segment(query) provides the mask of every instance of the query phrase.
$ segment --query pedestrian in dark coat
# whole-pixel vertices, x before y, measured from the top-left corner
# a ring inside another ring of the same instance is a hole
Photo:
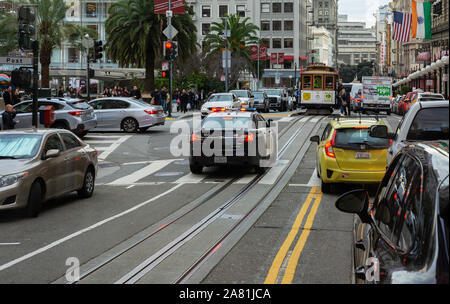
[[[8,104],[5,106],[5,110],[2,115],[2,126],[3,130],[5,130],[14,129],[16,124],[16,123],[20,122],[18,120],[14,120],[15,116],[16,118],[16,114],[15,110],[11,104]]]
[[[157,89],[159,88],[155,88],[153,92],[151,94],[152,98],[154,98],[154,104],[157,105],[161,105],[161,94],[159,90]]]
[[[12,102],[12,88],[10,86],[4,91],[3,95],[4,103],[5,105],[13,103]]]
[[[185,89],[183,89],[179,99],[180,99],[180,102],[181,112],[186,113],[187,109],[187,105],[189,101],[189,95],[187,94]]]

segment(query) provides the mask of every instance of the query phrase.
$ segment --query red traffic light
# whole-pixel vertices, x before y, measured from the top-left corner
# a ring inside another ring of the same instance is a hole
[[[167,72],[165,71],[162,72],[162,77],[165,78],[167,77]]]
[[[173,43],[171,42],[166,42],[165,45],[166,50],[167,49],[171,49],[173,47]]]

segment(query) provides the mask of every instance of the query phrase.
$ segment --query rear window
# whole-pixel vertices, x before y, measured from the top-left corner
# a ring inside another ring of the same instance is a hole
[[[369,128],[356,129],[358,128],[346,128],[344,129],[338,129],[336,134],[335,141],[335,146],[337,147],[355,149],[361,149],[361,146],[364,145],[368,148],[380,149],[384,149],[389,147],[389,139],[376,138],[369,136]]]
[[[72,107],[76,109],[88,109],[92,107],[87,103],[83,101],[79,102],[78,101],[74,101],[72,102],[68,102],[68,104]]]
[[[246,91],[230,91],[233,93],[238,97],[240,97],[247,98],[248,96],[248,92]]]
[[[227,101],[231,101],[233,100],[232,95],[212,95],[208,100],[208,102],[218,102]]]
[[[449,140],[449,108],[447,107],[445,108],[429,108],[421,109],[416,115],[412,123],[409,131],[407,136],[407,140]]]
[[[211,130],[212,129],[245,129],[252,128],[252,121],[251,117],[233,117],[226,116],[222,117],[207,117],[203,120],[202,124],[202,128]]]

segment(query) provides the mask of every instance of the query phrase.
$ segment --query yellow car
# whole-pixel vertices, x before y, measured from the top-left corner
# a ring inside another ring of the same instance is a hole
[[[372,125],[385,125],[384,121],[380,121],[376,118],[362,117],[360,118],[341,118],[331,120],[326,127],[321,137],[317,135],[310,138],[311,141],[318,143],[316,154],[316,164],[317,174],[321,179],[321,187],[323,193],[330,193],[334,183],[380,183],[386,171],[387,161],[387,150],[390,144],[390,139],[373,138],[369,134],[369,130]]]

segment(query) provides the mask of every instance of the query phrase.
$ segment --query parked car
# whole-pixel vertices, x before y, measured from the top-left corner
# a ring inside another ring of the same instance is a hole
[[[406,114],[400,122],[395,133],[389,133],[386,126],[375,126],[370,129],[370,135],[373,137],[388,139],[392,141],[388,151],[387,159],[389,163],[402,148],[410,141],[449,140],[449,101],[443,100],[434,101],[416,102]]]
[[[96,115],[98,123],[95,129],[97,131],[120,131],[122,130],[128,133],[131,133],[139,131],[144,131],[151,127],[165,124],[165,117],[163,109],[161,105],[152,105],[137,99],[129,97],[105,97],[90,101],[89,103],[93,108]]]
[[[386,172],[373,202],[369,202],[368,190],[354,190],[341,195],[336,202],[336,207],[341,211],[358,215],[353,227],[352,258],[352,272],[356,283],[438,284],[449,284],[449,278],[449,141],[417,142],[405,146],[396,156]]]
[[[331,120],[325,128],[321,136],[316,135],[309,139],[318,144],[316,151],[316,168],[318,176],[321,180],[322,193],[330,193],[334,184],[339,183],[358,183],[362,184],[379,183],[384,175],[386,167],[386,156],[389,145],[389,140],[372,137],[369,133],[370,127],[375,126],[386,126],[383,121],[373,118],[362,117],[357,119],[353,118],[340,118],[336,120]]]
[[[255,108],[259,111],[260,111],[264,113],[268,113],[270,111],[270,107],[269,98],[265,92],[261,91],[255,91],[257,92],[253,92],[254,98],[254,108]]]
[[[79,99],[56,97],[52,97],[48,98],[42,98],[38,99],[38,108],[42,106],[53,106],[55,109],[55,122],[51,127],[53,128],[70,130],[79,137],[85,136],[88,132],[93,130],[97,125],[97,118],[92,107],[87,104],[84,100]],[[16,129],[27,128],[32,128],[32,100],[26,100],[15,105],[14,108],[16,111],[16,119],[20,121],[15,127]]]
[[[93,194],[98,167],[97,151],[84,143],[70,131],[50,129],[24,129],[22,130],[10,130],[0,132],[0,211],[4,210],[24,208],[27,215],[31,217],[37,216],[44,201],[76,190],[81,198],[88,198]]]
[[[396,113],[397,115],[398,105],[403,96],[401,95],[397,95],[391,102],[391,111],[392,113]]]
[[[217,93],[211,95],[208,99],[202,106],[201,110],[201,114],[202,118],[206,117],[209,113],[231,110],[237,110],[241,109],[241,100],[233,93]]]
[[[415,93],[413,92],[408,92],[406,95],[399,104],[398,109],[399,109],[399,113],[397,114],[403,115],[408,111],[411,105],[411,99]]]
[[[444,96],[442,94],[427,92],[414,92],[416,93],[411,96],[411,104],[412,104],[418,101],[422,101],[439,100],[445,100]]]
[[[241,107],[248,108],[254,108],[254,97],[251,91],[249,90],[231,90],[230,93],[232,93],[236,95],[241,102]]]

